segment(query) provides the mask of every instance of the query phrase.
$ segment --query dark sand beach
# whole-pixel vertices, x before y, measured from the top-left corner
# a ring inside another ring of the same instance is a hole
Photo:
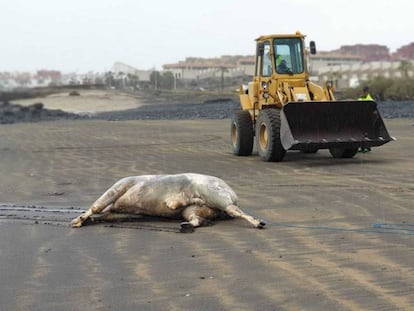
[[[290,151],[282,163],[265,163],[256,155],[249,157],[236,157],[231,154],[229,142],[229,119],[218,119],[110,121],[91,119],[5,124],[0,126],[0,310],[410,310],[414,308],[414,164],[414,118],[385,119],[388,130],[397,140],[364,154],[358,153],[353,159],[333,159],[325,149],[313,155]],[[70,220],[84,210],[114,182],[125,176],[147,174],[169,174],[192,172],[217,176],[225,180],[237,193],[244,210],[267,221],[266,229],[258,230],[241,220],[218,221],[212,226],[200,228],[191,234],[179,234],[179,220],[145,219],[132,222],[100,223],[76,229],[68,227]]]

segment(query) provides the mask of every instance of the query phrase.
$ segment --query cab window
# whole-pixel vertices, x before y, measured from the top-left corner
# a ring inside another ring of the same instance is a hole
[[[304,70],[302,50],[302,40],[299,38],[279,38],[274,40],[274,44],[276,72],[280,74],[295,74],[302,73]]]
[[[264,51],[262,61],[262,65],[261,76],[271,76],[272,72],[272,62],[270,52],[270,44],[269,42],[265,42],[264,45]]]

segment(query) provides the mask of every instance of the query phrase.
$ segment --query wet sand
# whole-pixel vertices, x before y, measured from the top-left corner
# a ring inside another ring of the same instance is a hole
[[[1,310],[410,310],[414,308],[414,165],[413,119],[385,120],[388,129],[398,140],[351,159],[333,159],[325,149],[313,155],[289,151],[283,163],[265,163],[258,156],[236,157],[229,152],[229,120],[155,121],[64,121],[2,125],[0,129],[0,284]],[[130,175],[172,173],[193,172],[213,175],[223,178],[237,192],[243,209],[268,221],[267,229],[258,230],[241,220],[218,221],[214,226],[201,228],[190,234],[178,234],[179,222],[155,219],[113,224],[101,223],[76,229],[67,227],[70,219],[87,207],[119,178]]]

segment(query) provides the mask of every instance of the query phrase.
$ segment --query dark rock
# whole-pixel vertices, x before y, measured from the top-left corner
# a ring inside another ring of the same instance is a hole
[[[227,119],[231,117],[235,111],[241,109],[238,100],[223,98],[221,99],[207,100],[203,102],[192,102],[188,99],[186,103],[178,102],[155,101],[135,109],[120,111],[103,112],[93,116],[81,115],[67,112],[60,110],[53,110],[45,109],[42,103],[35,103],[29,106],[22,106],[13,104],[8,101],[4,101],[0,103],[0,124],[20,122],[34,122],[64,119],[98,119],[111,121],[132,120],[170,120],[193,119]],[[378,102],[378,108],[383,118],[414,118],[414,100],[412,101],[390,102]]]
[[[70,119],[85,119],[89,117],[76,114],[65,112],[61,110],[53,110],[45,109],[43,103],[35,103],[29,106],[23,106],[15,104],[5,101],[0,104],[0,124],[10,124],[18,122],[35,122],[51,120]]]

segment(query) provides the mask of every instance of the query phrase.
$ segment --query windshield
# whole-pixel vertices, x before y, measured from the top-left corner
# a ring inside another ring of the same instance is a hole
[[[279,38],[274,40],[274,44],[276,71],[280,74],[296,74],[304,72],[302,49],[302,40],[299,38]]]

